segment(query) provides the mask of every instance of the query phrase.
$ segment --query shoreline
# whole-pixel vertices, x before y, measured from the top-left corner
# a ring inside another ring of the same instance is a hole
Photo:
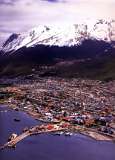
[[[67,130],[65,127],[65,130],[69,131],[67,132],[72,132],[77,134],[78,133],[82,134],[83,135],[87,136],[97,141],[109,141],[114,143],[115,142],[115,138],[114,134],[112,137],[112,135],[108,135],[104,133],[100,133],[100,132],[93,130],[95,129],[88,128],[78,125],[74,126],[70,127],[71,128]],[[25,111],[27,110],[21,109],[16,107],[16,108],[11,107],[13,106],[1,104],[3,106],[5,106],[9,108],[10,109],[14,110],[18,112],[23,112],[30,116],[31,117],[36,120],[44,123],[45,124],[58,124],[61,122],[49,122],[40,118],[38,118],[38,114],[35,112]]]

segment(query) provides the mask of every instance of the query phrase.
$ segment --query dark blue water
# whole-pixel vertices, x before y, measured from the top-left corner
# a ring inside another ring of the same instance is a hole
[[[56,136],[48,134],[42,134],[44,135],[32,136],[27,138],[21,142],[17,144],[17,145],[16,149],[7,149],[0,151],[0,160],[115,160],[115,143],[109,142],[102,142],[96,141],[88,137],[78,134],[79,135],[74,135],[70,137],[67,137],[63,135],[61,136]],[[8,112],[0,112],[0,144],[2,144],[6,141],[8,137],[12,132],[21,133],[22,129],[26,126],[33,126],[39,123],[35,120],[31,118],[26,114],[22,112],[13,111],[9,110]],[[16,122],[15,123],[14,118],[20,118],[21,120],[20,122]],[[7,109],[4,107],[0,107],[0,111],[4,111]]]

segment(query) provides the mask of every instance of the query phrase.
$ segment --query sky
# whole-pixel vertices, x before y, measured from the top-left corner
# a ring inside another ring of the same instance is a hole
[[[99,18],[110,19],[115,19],[115,0],[0,0],[0,46],[9,36],[9,35],[16,32],[17,33],[24,32],[28,30],[33,27],[38,26],[36,25],[42,24],[71,23],[76,23],[80,19],[91,19],[89,18],[95,19]]]

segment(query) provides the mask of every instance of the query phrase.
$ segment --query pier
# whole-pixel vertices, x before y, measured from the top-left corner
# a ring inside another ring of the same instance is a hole
[[[4,145],[0,147],[0,151],[2,149],[8,148],[12,148],[16,146],[16,144],[24,139],[29,136],[34,135],[46,133],[55,132],[61,131],[65,131],[67,129],[60,127],[62,126],[52,125],[40,125],[42,126],[38,125],[36,126],[31,128],[21,134],[16,136],[16,137],[12,139],[8,142],[4,144]]]
[[[57,124],[37,125],[33,127],[24,129],[23,131],[24,132],[19,135],[14,134],[14,133],[9,137],[12,137],[9,141],[2,146],[1,145],[0,150],[7,148],[15,148],[17,143],[18,143],[27,137],[33,135],[35,135],[47,133],[63,131],[65,132],[69,131],[71,132],[80,133],[84,135],[88,136],[96,140],[103,141],[115,141],[115,137],[114,135],[110,135],[99,132],[96,132],[94,129],[86,128],[79,126],[73,126],[73,127],[69,124],[67,122],[66,126],[63,126],[63,122],[62,124]],[[15,135],[15,137],[13,136],[12,135]]]

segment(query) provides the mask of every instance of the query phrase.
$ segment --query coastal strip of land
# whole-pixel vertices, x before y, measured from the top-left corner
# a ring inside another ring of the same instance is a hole
[[[60,132],[62,131],[66,133],[70,133],[73,131],[78,133],[78,132],[85,135],[90,137],[96,140],[103,141],[101,140],[106,141],[113,141],[115,140],[115,136],[113,136],[101,134],[90,129],[89,130],[85,128],[78,126],[74,127],[72,126],[71,128],[70,124],[66,123],[66,125],[64,122],[60,124],[48,124],[37,125],[31,128],[27,128],[25,131],[24,129],[22,134],[18,135],[14,133],[10,136],[10,140],[0,147],[0,151],[2,149],[8,148],[12,148],[16,147],[17,143],[18,143],[24,139],[29,136],[41,134],[56,132]],[[68,135],[70,134],[66,134]]]

